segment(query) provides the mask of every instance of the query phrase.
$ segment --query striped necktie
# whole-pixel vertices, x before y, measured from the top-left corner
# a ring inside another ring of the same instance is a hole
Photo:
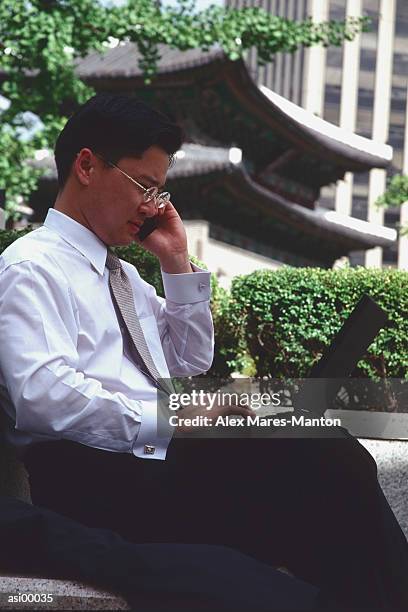
[[[122,266],[118,257],[108,250],[106,261],[106,266],[109,271],[109,281],[112,297],[122,317],[131,341],[132,346],[135,350],[139,361],[138,365],[143,373],[148,376],[155,386],[161,388],[167,395],[173,392],[172,385],[166,385],[166,381],[159,380],[161,376],[157,369],[150,352],[138,317],[135,309],[133,292],[129,279]]]

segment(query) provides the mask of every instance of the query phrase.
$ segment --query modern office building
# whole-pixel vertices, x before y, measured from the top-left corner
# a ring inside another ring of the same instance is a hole
[[[300,50],[293,54],[278,54],[274,62],[264,67],[257,67],[256,51],[249,51],[247,60],[252,76],[259,83],[334,124],[380,143],[389,143],[394,149],[393,161],[388,169],[374,169],[364,174],[354,175],[350,173],[336,185],[322,190],[320,205],[366,220],[394,227],[408,223],[408,204],[399,209],[384,211],[375,207],[376,198],[385,190],[387,177],[399,172],[408,173],[408,114],[407,95],[408,73],[408,0],[225,0],[230,7],[256,6],[261,7],[275,15],[298,20],[311,16],[316,21],[332,19],[341,20],[348,16],[367,15],[371,20],[370,31],[360,34],[355,40],[337,48],[312,47]],[[352,263],[364,263],[372,268],[387,265],[408,269],[408,238],[401,237],[393,247],[387,249],[375,248],[351,258]]]

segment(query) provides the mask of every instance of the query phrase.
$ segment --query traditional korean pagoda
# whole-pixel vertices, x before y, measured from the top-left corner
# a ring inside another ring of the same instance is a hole
[[[96,52],[77,62],[77,74],[97,90],[135,95],[168,115],[183,127],[187,142],[178,154],[176,164],[169,170],[167,187],[172,194],[172,199],[191,232],[190,248],[196,237],[200,244],[195,251],[207,261],[214,258],[218,265],[227,252],[249,257],[250,267],[276,267],[283,264],[331,267],[340,257],[377,246],[388,247],[396,240],[396,231],[316,206],[321,188],[343,178],[346,172],[364,172],[374,168],[386,168],[392,157],[392,148],[343,130],[315,116],[264,87],[256,84],[243,60],[232,62],[218,48],[205,53],[198,50],[180,51],[163,46],[157,75],[150,85],[145,84],[138,63],[139,55],[136,47],[129,43],[109,50],[103,55]],[[42,220],[55,194],[55,171],[51,166],[31,204],[35,211],[34,220]],[[238,262],[233,274],[249,271]],[[212,244],[215,249],[211,258],[209,248]]]

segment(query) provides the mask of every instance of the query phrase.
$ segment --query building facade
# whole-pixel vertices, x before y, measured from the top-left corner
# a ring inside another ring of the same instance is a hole
[[[375,200],[385,191],[387,178],[398,172],[408,172],[407,92],[408,78],[408,0],[226,0],[230,7],[256,6],[261,7],[275,15],[298,20],[311,16],[316,21],[333,19],[342,20],[347,16],[367,15],[371,20],[370,31],[360,34],[355,40],[337,48],[314,47],[300,50],[293,54],[278,54],[274,62],[264,67],[257,67],[256,51],[248,52],[247,62],[252,75],[257,81],[299,105],[334,124],[380,143],[389,143],[394,149],[393,163],[387,170],[375,169],[358,175],[348,174],[334,186],[326,187],[322,192],[319,204],[339,212],[394,228],[408,223],[408,204],[399,209],[385,211],[376,209]],[[372,267],[390,266],[408,269],[408,238],[400,237],[398,243],[387,249],[376,248],[353,256],[350,261]]]
[[[334,211],[316,208],[315,204],[323,188],[344,177],[347,172],[363,172],[387,168],[392,158],[392,148],[343,130],[297,105],[253,80],[244,61],[231,62],[220,49],[179,51],[162,46],[157,76],[148,86],[144,81],[135,46],[130,43],[109,50],[104,54],[93,52],[78,62],[76,70],[82,80],[99,91],[136,95],[168,115],[184,129],[185,143],[177,155],[176,164],[169,170],[167,186],[183,219],[187,222],[191,252],[211,263],[212,268],[223,283],[228,284],[231,274],[244,273],[263,267],[274,268],[284,265],[331,267],[351,253],[394,244],[396,231]],[[34,212],[31,221],[41,223],[57,192],[55,166],[51,157],[31,161],[43,168],[44,174],[29,203]]]

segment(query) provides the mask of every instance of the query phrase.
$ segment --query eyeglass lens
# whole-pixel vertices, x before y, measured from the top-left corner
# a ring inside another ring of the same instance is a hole
[[[144,195],[144,199],[146,203],[154,199],[155,200],[160,204],[168,202],[170,198],[170,194],[167,192],[158,193],[158,191],[157,187],[153,187],[151,188],[146,190]]]

